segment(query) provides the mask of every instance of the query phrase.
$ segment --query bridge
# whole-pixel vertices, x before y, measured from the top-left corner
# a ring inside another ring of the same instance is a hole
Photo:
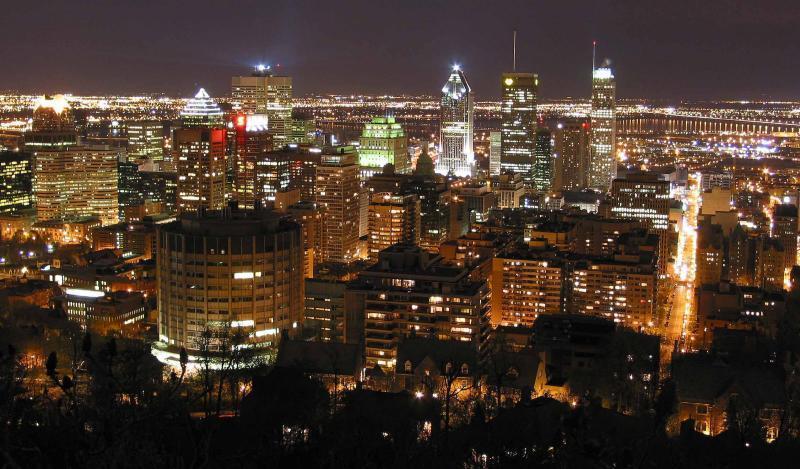
[[[800,133],[800,120],[753,120],[715,117],[670,113],[644,112],[617,116],[617,136],[626,136],[671,135],[678,136],[685,135],[735,133],[756,136],[769,136],[781,133]]]

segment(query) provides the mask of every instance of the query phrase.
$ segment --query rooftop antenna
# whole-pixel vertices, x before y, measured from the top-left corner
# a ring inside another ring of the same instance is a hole
[[[516,70],[516,41],[517,31],[513,29],[513,56],[512,71],[515,72]]]
[[[595,66],[596,48],[596,40],[594,40],[593,43],[593,49],[592,64],[592,68],[593,72],[595,70]]]

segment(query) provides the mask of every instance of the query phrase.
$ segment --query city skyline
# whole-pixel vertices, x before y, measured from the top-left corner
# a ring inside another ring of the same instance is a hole
[[[796,56],[797,32],[792,29],[790,20],[800,7],[781,0],[751,5],[741,1],[718,1],[696,6],[685,1],[649,6],[627,1],[617,2],[577,2],[569,6],[528,5],[509,1],[506,9],[496,9],[469,1],[461,12],[451,12],[442,5],[411,5],[400,7],[351,2],[346,6],[315,2],[257,4],[243,1],[241,8],[207,14],[209,4],[200,1],[189,11],[167,5],[156,10],[142,4],[113,7],[90,1],[79,13],[56,3],[41,11],[36,5],[21,5],[8,12],[8,25],[0,35],[0,50],[14,66],[0,79],[0,88],[33,92],[56,91],[86,94],[162,92],[174,95],[204,85],[213,96],[228,94],[230,77],[245,72],[260,62],[269,63],[297,78],[296,94],[352,92],[434,94],[443,68],[459,62],[469,72],[477,99],[495,99],[499,94],[494,78],[511,64],[511,30],[518,29],[517,66],[538,73],[542,81],[541,94],[544,99],[563,96],[588,96],[589,77],[583,65],[591,59],[591,41],[598,40],[598,62],[610,56],[620,77],[620,98],[715,99],[787,99],[796,95],[797,85],[789,78],[800,73],[800,66],[788,58]],[[389,36],[370,18],[387,16],[402,27]],[[307,16],[330,18],[309,31],[301,26]],[[469,42],[459,39],[476,27],[486,33]],[[283,18],[278,28],[263,27],[270,17]],[[199,33],[216,24],[222,34],[206,35]],[[441,26],[446,26],[454,33],[437,37]],[[117,16],[131,19],[117,28]],[[114,37],[114,47],[109,47],[107,38]]]

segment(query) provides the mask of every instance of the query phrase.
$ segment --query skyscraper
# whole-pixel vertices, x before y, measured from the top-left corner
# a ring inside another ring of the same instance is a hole
[[[158,161],[163,160],[164,146],[163,130],[163,125],[161,121],[135,121],[127,123],[128,143],[128,154],[129,158],[145,160],[148,159]]]
[[[34,111],[33,131],[25,135],[25,148],[33,151],[34,194],[36,199],[38,221],[55,220],[66,220],[96,215],[104,225],[118,223],[118,185],[117,152],[105,146],[88,146],[79,144],[69,105],[62,95],[39,100]]]
[[[669,225],[670,195],[670,181],[662,180],[657,173],[640,172],[628,174],[627,176],[614,179],[609,200],[611,213],[615,217],[637,219],[642,221],[645,227],[660,233],[666,231]]]
[[[219,352],[221,345],[216,339],[204,345],[202,335],[207,330],[214,332],[230,329],[242,331],[250,347],[272,343],[280,336],[280,331],[291,329],[302,317],[304,299],[303,290],[303,249],[300,225],[288,217],[265,211],[223,210],[184,214],[176,221],[161,226],[158,233],[157,254],[159,317],[159,340],[153,352],[160,360],[176,363],[181,347],[185,347],[190,356],[195,356],[207,346],[210,352]]]
[[[276,149],[291,142],[292,134],[292,77],[275,75],[271,67],[259,65],[250,76],[233,76],[231,82],[231,91],[234,109],[245,114],[259,114],[266,115],[268,120],[268,130],[273,134]]]
[[[190,99],[181,114],[183,128],[175,130],[173,136],[173,160],[176,164],[178,176],[177,187],[177,205],[180,212],[197,210],[201,208],[210,209],[222,209],[225,204],[225,182],[226,172],[225,151],[226,133],[223,127],[222,112],[202,87],[192,100]]]
[[[474,166],[473,141],[473,95],[472,90],[459,66],[455,65],[443,88],[440,106],[440,131],[439,156],[436,165],[436,172],[446,175],[451,173],[459,177],[469,176],[473,174]]]
[[[503,73],[501,80],[502,91],[501,102],[501,167],[503,171],[509,171],[520,174],[528,187],[535,187],[534,174],[534,160],[535,136],[537,119],[536,115],[538,80],[538,75],[531,73],[514,73]]]
[[[220,108],[210,97],[204,88],[200,88],[193,98],[189,99],[185,107],[180,113],[182,124],[184,128],[195,128],[199,127],[212,128],[219,128],[223,127],[223,114]]]
[[[271,151],[273,147],[272,135],[268,133],[266,117],[262,115],[245,115],[241,114],[234,117],[233,128],[234,136],[232,153],[234,160],[233,197],[242,208],[254,208],[257,201],[262,202],[268,198],[264,192],[264,184],[259,179],[259,174],[266,176],[275,174],[279,171],[270,171],[271,164],[266,164],[267,153]],[[288,159],[284,169],[285,177],[283,188],[288,185]],[[270,195],[274,201],[274,195],[277,189],[272,189]]]
[[[590,117],[590,161],[588,175],[588,187],[604,192],[608,190],[616,174],[616,155],[615,84],[615,79],[610,67],[593,68],[592,81],[592,105]]]
[[[546,128],[541,128],[536,131],[535,138],[533,176],[533,188],[538,191],[546,192],[552,189],[553,170],[553,156],[552,133]]]
[[[554,138],[554,189],[560,191],[566,190],[571,191],[579,190],[586,187],[586,174],[589,156],[589,123],[582,119],[571,118],[558,122]]]
[[[502,136],[501,132],[495,131],[490,132],[489,163],[489,176],[498,176],[501,172],[501,150],[502,146],[501,144]]]
[[[359,234],[360,208],[359,167],[352,147],[339,147],[325,150],[322,155],[321,163],[316,167],[316,200],[323,213],[322,228],[321,257],[324,262],[348,263],[356,259]]]
[[[31,163],[31,158],[29,154],[22,152],[0,152],[0,213],[12,213],[23,209],[30,208],[32,202],[31,185],[32,180]]]
[[[368,240],[369,258],[375,263],[378,259],[379,252],[395,244],[400,243],[418,245],[420,240],[420,200],[416,195],[384,192],[370,194],[370,200],[368,216],[369,221]]]
[[[397,123],[394,117],[375,117],[370,123],[366,123],[360,139],[360,145],[358,150],[359,164],[361,166],[362,178],[369,178],[375,173],[379,173],[386,164],[394,165],[396,174],[407,174],[411,172],[411,167],[408,154],[407,139],[401,124]]]

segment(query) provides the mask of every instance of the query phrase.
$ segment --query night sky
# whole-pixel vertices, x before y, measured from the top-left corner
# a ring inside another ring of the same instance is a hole
[[[277,64],[294,78],[296,96],[311,93],[437,93],[446,79],[451,63],[461,63],[479,99],[495,99],[499,94],[499,74],[511,68],[511,30],[518,29],[518,70],[539,72],[543,98],[589,95],[592,39],[598,40],[598,58],[612,58],[620,97],[682,99],[745,98],[800,99],[800,0],[621,0],[585,1],[362,0],[340,1],[308,0],[228,0],[34,1],[0,0],[0,58],[0,90],[122,94],[152,92],[189,96],[201,84],[214,96],[228,93],[231,74],[246,73],[258,62]]]

